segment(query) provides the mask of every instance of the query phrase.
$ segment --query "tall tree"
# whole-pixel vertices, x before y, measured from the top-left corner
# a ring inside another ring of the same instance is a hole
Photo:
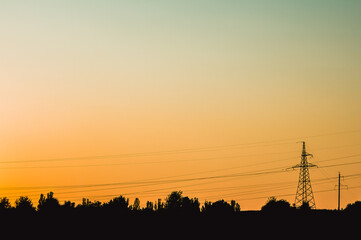
[[[134,202],[132,206],[132,210],[133,210],[137,211],[140,210],[140,202],[139,198],[135,198]]]
[[[59,209],[60,205],[58,199],[54,198],[54,196],[53,192],[48,192],[46,198],[42,193],[40,196],[38,203],[38,210],[41,211],[53,211]]]

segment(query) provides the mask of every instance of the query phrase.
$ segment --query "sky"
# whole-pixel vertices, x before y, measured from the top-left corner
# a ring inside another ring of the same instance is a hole
[[[361,164],[339,165],[360,161],[361,147],[361,67],[361,1],[261,1],[159,1],[81,1],[42,1],[0,0],[0,196],[6,196],[13,200],[21,195],[29,195],[36,203],[41,192],[53,191],[60,201],[71,200],[79,203],[84,196],[92,200],[107,201],[118,195],[129,197],[131,202],[138,196],[143,207],[147,200],[164,199],[172,190],[183,190],[184,195],[210,201],[236,199],[243,210],[260,208],[270,196],[279,196],[293,203],[297,187],[298,171],[283,171],[278,173],[251,175],[271,169],[284,170],[299,163],[302,146],[300,141],[306,141],[307,151],[315,156],[309,160],[321,167],[310,170],[317,208],[337,208],[337,192],[333,191],[339,170],[344,177],[343,181],[349,188],[342,191],[342,207],[361,198],[361,180],[356,174],[361,174]]]

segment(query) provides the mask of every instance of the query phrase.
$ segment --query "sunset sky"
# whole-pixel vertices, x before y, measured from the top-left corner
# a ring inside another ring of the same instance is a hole
[[[70,0],[58,1],[0,0],[0,197],[7,196],[13,201],[21,195],[29,195],[37,206],[39,194],[53,191],[60,201],[71,200],[79,203],[84,196],[92,200],[107,201],[116,196],[123,195],[132,201],[138,196],[143,207],[147,200],[164,199],[172,190],[182,190],[187,197],[198,197],[201,201],[236,200],[242,209],[260,209],[269,196],[278,196],[293,204],[298,180],[298,171],[264,172],[285,169],[299,163],[302,146],[301,141],[306,141],[307,151],[315,155],[310,161],[320,167],[310,170],[313,189],[317,208],[337,208],[337,193],[334,188],[339,170],[344,177],[343,183],[349,188],[342,191],[342,207],[361,198],[361,160],[361,1],[252,1],[216,1],[210,0],[160,1]]]

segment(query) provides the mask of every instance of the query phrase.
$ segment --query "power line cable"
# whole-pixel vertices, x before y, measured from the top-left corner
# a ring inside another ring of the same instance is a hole
[[[207,147],[190,148],[167,150],[161,151],[157,151],[134,153],[125,154],[107,155],[88,156],[76,157],[55,158],[43,159],[22,160],[6,161],[0,161],[0,164],[7,163],[18,163],[41,162],[68,161],[79,160],[99,159],[116,158],[136,157],[141,156],[152,156],[163,155],[184,153],[195,152],[209,151],[216,150],[221,150],[225,148],[233,147],[237,148],[242,147],[257,147],[257,145],[268,144],[270,145],[263,145],[266,146],[278,145],[294,143],[292,142],[287,142],[307,138],[313,138],[329,136],[333,135],[348,134],[361,132],[361,129],[353,130],[337,132],[322,134],[293,138],[289,138],[274,140],[245,143],[226,145],[211,146]],[[269,144],[270,143],[275,143],[273,144]]]
[[[281,172],[285,171],[286,167],[282,168],[276,167],[277,168],[272,168],[264,170],[247,172],[243,173],[228,174],[224,175],[218,175],[205,177],[191,178],[185,179],[165,180],[161,180],[163,178],[158,178],[159,180],[149,180],[125,182],[111,183],[96,184],[74,185],[50,186],[44,186],[22,187],[6,187],[0,188],[4,190],[9,189],[31,189],[54,188],[54,189],[61,188],[73,188],[96,187],[102,186],[125,185],[136,185],[148,183],[153,183],[158,184],[164,182],[191,181],[198,180],[213,179],[231,177],[246,176],[266,174],[277,172]],[[343,163],[321,166],[318,168],[323,168],[339,166],[348,165],[361,164],[361,160],[356,162]],[[361,154],[357,154],[349,156],[323,160],[318,162],[332,161],[330,160],[337,160],[345,158],[353,157],[361,155]],[[164,179],[173,177],[163,177],[166,178]]]
[[[229,150],[224,148],[232,146],[239,148],[240,147],[256,147],[260,144],[269,142],[273,141],[266,141],[264,142],[260,142],[239,144],[229,145],[218,146],[198,148],[189,148],[174,150],[169,150],[149,152],[131,153],[127,154],[105,155],[75,157],[56,158],[42,159],[22,160],[4,161],[0,161],[0,164],[26,163],[37,162],[50,162],[63,161],[84,160],[97,159],[120,158],[124,158],[144,156],[154,156],[174,154],[185,153],[199,152],[210,151],[225,150]],[[277,143],[265,145],[260,146],[268,146],[279,145],[290,144],[294,142],[281,142],[282,143]],[[273,142],[279,142],[281,141],[277,140]]]
[[[281,154],[279,153],[270,153],[268,154],[262,154],[242,155],[232,156],[218,157],[204,158],[188,159],[172,160],[154,161],[123,163],[109,163],[93,164],[71,165],[66,165],[44,166],[20,166],[0,167],[0,169],[35,169],[66,168],[71,168],[92,167],[114,166],[129,165],[134,165],[153,164],[172,163],[187,162],[206,161],[213,160],[230,159],[243,157],[256,156],[261,156],[275,154]],[[288,153],[290,152],[285,152]]]

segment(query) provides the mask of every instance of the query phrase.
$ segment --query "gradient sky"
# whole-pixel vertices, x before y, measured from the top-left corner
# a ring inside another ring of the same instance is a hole
[[[178,184],[60,194],[52,186],[64,185],[113,183],[189,174],[193,177],[260,171],[275,167],[293,166],[299,162],[301,144],[296,142],[306,140],[309,151],[315,155],[313,162],[357,154],[361,154],[361,27],[361,1],[353,1],[119,1],[34,1],[0,0],[0,163],[0,196],[9,196],[12,200],[17,196],[27,194],[37,201],[39,192],[32,186],[50,186],[42,192],[53,190],[61,201],[68,199],[79,202],[83,196],[104,201],[111,199],[106,196],[123,194],[131,200],[140,195],[142,206],[147,201],[165,197],[172,187],[183,190],[186,195],[204,200],[237,199],[242,209],[259,209],[269,196],[296,193],[298,173],[294,172],[209,182],[202,185],[184,186],[201,182],[183,182]],[[336,177],[339,171],[345,175],[361,173],[361,164],[311,170],[311,180]],[[360,178],[346,179],[345,183],[350,189],[344,191],[343,205],[361,199],[361,188],[353,188],[361,185]],[[336,191],[315,194],[317,208],[336,208]],[[247,189],[236,187],[274,183],[272,191]],[[327,183],[314,186],[314,192],[333,188],[337,181],[332,179]],[[194,149],[189,151],[155,154],[138,154],[179,149]],[[289,188],[274,190],[279,182],[293,182]],[[357,157],[336,160],[327,164],[361,160]],[[64,161],[25,162],[29,160],[48,160],[59,158],[72,158]],[[116,155],[133,154],[95,159],[82,157]],[[27,186],[31,189],[14,190],[9,188]],[[284,196],[292,204],[295,196]],[[103,167],[89,165],[109,164]]]

